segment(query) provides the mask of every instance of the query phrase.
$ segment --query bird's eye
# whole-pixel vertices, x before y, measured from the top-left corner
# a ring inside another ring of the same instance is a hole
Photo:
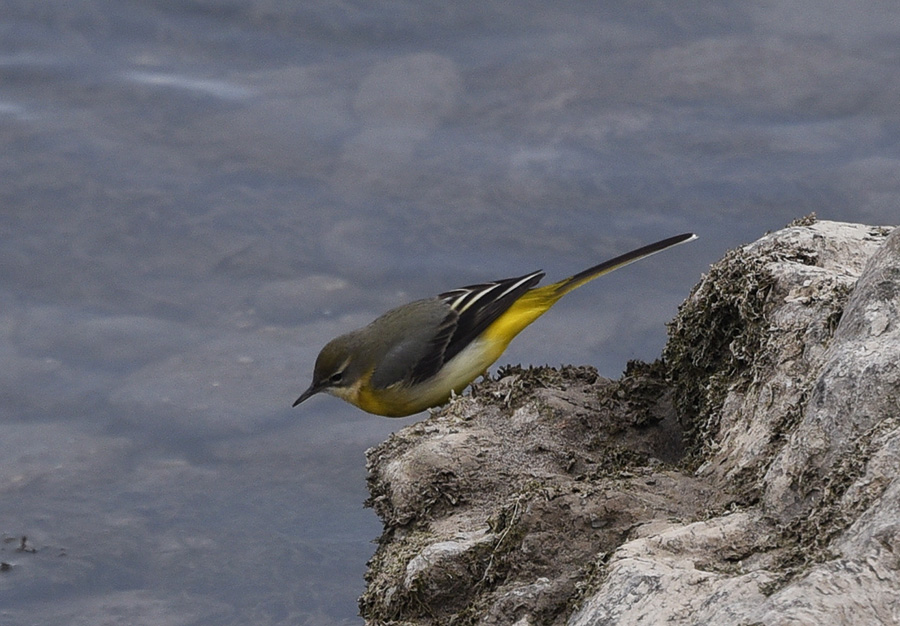
[[[338,372],[334,374],[329,378],[329,381],[332,385],[341,383],[341,382],[343,378],[343,372]]]

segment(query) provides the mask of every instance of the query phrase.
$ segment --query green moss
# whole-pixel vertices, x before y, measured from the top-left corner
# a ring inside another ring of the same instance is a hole
[[[765,588],[764,593],[769,594],[774,593],[807,571],[811,566],[838,557],[830,549],[831,542],[860,517],[883,492],[889,481],[860,493],[856,500],[848,501],[845,497],[850,487],[865,474],[867,466],[873,455],[880,446],[880,437],[900,427],[900,418],[893,417],[881,421],[855,441],[853,449],[844,455],[841,461],[823,477],[810,477],[811,481],[822,483],[821,497],[809,512],[798,516],[781,531],[782,543],[787,549],[777,565],[781,575]]]
[[[722,261],[712,267],[708,276],[692,292],[669,327],[669,339],[663,354],[669,380],[675,390],[674,403],[685,432],[688,466],[698,463],[706,454],[719,429],[721,408],[727,393],[734,388],[746,387],[752,379],[750,366],[765,367],[759,360],[768,335],[769,294],[776,281],[766,267],[767,260],[739,249],[728,252]]]
[[[643,428],[654,425],[660,421],[660,417],[656,411],[664,394],[668,392],[670,388],[666,378],[666,369],[663,360],[659,359],[651,363],[634,360],[628,361],[624,374],[621,378],[600,392],[601,396],[606,395],[612,402],[620,405],[621,413],[628,418],[628,427]]]
[[[435,541],[432,534],[422,529],[404,533],[403,539],[396,538],[396,530],[386,529],[378,541],[378,548],[370,561],[365,575],[366,589],[359,599],[360,615],[368,621],[380,624],[387,624],[403,616],[420,614],[425,608],[420,593],[400,589],[399,584],[404,580],[407,566],[412,559],[420,553],[423,548]]]
[[[609,562],[613,552],[599,552],[595,558],[584,566],[579,573],[576,585],[576,592],[572,597],[567,608],[567,615],[570,616],[580,609],[583,602],[595,594],[607,579],[609,571]]]
[[[497,405],[507,410],[513,410],[534,399],[534,392],[539,389],[549,388],[564,389],[573,384],[592,384],[598,380],[599,376],[595,368],[588,366],[564,366],[557,368],[546,366],[537,366],[505,365],[498,368],[496,379],[487,378],[471,387],[472,397],[482,398],[487,403]]]
[[[509,569],[505,557],[512,552],[519,549],[524,538],[527,534],[527,528],[522,522],[522,513],[529,499],[534,496],[534,492],[526,489],[513,497],[509,503],[501,508],[497,514],[488,519],[489,528],[497,537],[492,546],[479,586],[483,588],[492,588],[505,579]]]
[[[787,226],[788,228],[792,227],[801,226],[809,226],[813,225],[818,222],[817,218],[816,213],[813,212],[807,215],[796,219],[790,222]]]

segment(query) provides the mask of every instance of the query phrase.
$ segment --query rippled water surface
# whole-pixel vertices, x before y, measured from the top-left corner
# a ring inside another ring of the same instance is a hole
[[[653,359],[664,344],[664,326],[702,272],[728,249],[813,211],[822,218],[890,225],[900,221],[900,5],[882,0],[659,3],[613,2],[393,2],[377,4],[246,0],[0,2],[0,534],[0,622],[6,626],[116,623],[190,625],[361,624],[355,604],[380,526],[365,502],[365,450],[410,421],[370,417],[330,397],[317,397],[293,411],[289,405],[307,385],[316,352],[329,337],[367,322],[388,307],[464,284],[545,269],[552,281],[648,241],[694,230],[700,239],[603,279],[570,296],[518,338],[500,363],[589,363],[616,377],[630,358]]]

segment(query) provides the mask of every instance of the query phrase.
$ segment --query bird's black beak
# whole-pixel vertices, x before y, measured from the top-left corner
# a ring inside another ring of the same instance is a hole
[[[322,391],[323,387],[320,385],[318,385],[314,382],[310,387],[301,394],[293,404],[291,408],[297,407],[301,403],[310,397]]]

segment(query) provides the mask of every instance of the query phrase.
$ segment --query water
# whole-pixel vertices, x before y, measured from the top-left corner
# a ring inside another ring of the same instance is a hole
[[[616,377],[630,358],[654,359],[665,341],[664,324],[707,266],[729,249],[814,210],[822,218],[892,225],[900,221],[899,6],[884,1],[695,3],[689,9],[659,4],[494,2],[348,4],[210,0],[190,2],[0,1],[0,530],[0,560],[13,566],[0,574],[1,624],[360,624],[355,603],[380,525],[364,503],[364,450],[411,421],[370,417],[332,398],[316,397],[295,411],[289,405],[308,384],[315,353],[328,338],[367,322],[390,306],[468,283],[545,269],[552,281],[649,241],[693,229],[701,239],[633,266],[575,293],[518,338],[500,363],[590,363]]]

